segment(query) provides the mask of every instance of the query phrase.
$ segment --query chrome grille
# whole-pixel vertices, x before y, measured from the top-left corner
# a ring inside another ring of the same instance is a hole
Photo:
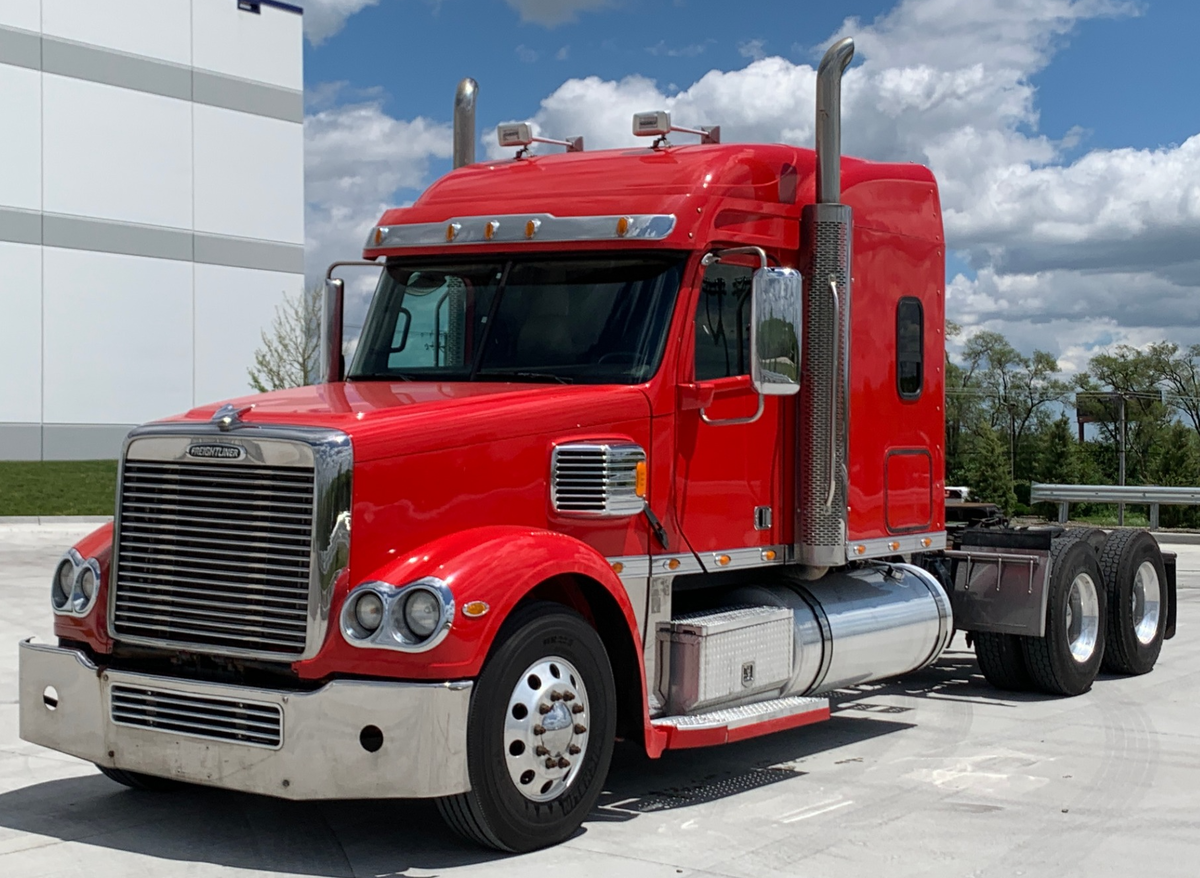
[[[645,461],[645,453],[640,446],[629,444],[618,445],[578,443],[557,446],[552,455],[551,499],[554,510],[562,514],[604,517],[618,517],[639,514],[645,502],[637,493],[637,465]]]
[[[298,656],[305,651],[308,630],[310,566],[312,552],[314,468],[219,462],[125,459],[118,512],[116,596],[113,605],[114,633],[120,638],[190,646],[206,652],[244,652],[284,658]]]
[[[115,684],[110,691],[110,708],[112,721],[117,724],[217,740],[229,741],[277,749],[282,745],[283,721],[281,708],[276,704],[235,700],[179,691],[153,689]]]

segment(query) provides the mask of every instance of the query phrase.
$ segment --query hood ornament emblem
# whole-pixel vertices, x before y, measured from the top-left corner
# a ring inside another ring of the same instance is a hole
[[[242,416],[253,409],[254,405],[237,406],[226,404],[217,409],[211,419],[211,423],[215,424],[223,433],[243,425]]]

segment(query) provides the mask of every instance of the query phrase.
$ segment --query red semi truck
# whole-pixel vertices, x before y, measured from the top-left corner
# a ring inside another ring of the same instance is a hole
[[[816,148],[721,143],[717,129],[675,129],[666,113],[638,114],[634,133],[656,137],[649,148],[530,154],[527,126],[501,126],[501,143],[523,147],[516,159],[473,163],[475,83],[465,79],[456,102],[456,167],[407,208],[388,211],[369,235],[363,258],[383,269],[358,345],[348,363],[342,357],[342,281],[327,282],[326,382],[205,407],[133,430],[123,448],[115,520],[73,546],[53,575],[56,644],[21,644],[21,737],[92,762],[113,779],[137,789],[196,783],[294,799],[430,797],[456,831],[486,846],[521,852],[569,838],[598,799],[616,738],[638,741],[653,759],[670,749],[717,745],[827,719],[832,690],[912,672],[936,660],[956,631],[965,631],[993,685],[1071,695],[1088,690],[1099,669],[1147,673],[1174,629],[1174,570],[1148,533],[1012,528],[988,522],[947,530],[944,499],[944,240],[936,181],[925,167],[841,158],[840,79],[854,48],[846,39],[832,46],[818,70]],[[703,142],[672,146],[672,131]]]

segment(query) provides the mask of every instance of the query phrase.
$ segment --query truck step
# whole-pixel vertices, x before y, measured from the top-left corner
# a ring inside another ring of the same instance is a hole
[[[701,714],[659,717],[652,721],[655,728],[667,734],[666,750],[709,746],[733,742],[826,720],[830,717],[829,699],[798,696],[789,696],[747,705],[724,708]]]

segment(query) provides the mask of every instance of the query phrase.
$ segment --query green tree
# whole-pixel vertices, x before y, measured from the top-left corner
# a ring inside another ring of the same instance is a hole
[[[1187,419],[1195,433],[1200,437],[1200,344],[1194,344],[1182,350],[1176,344],[1164,341],[1149,346],[1146,353],[1160,385],[1163,389],[1165,402]]]
[[[1051,484],[1078,484],[1081,469],[1076,439],[1072,434],[1071,425],[1067,417],[1064,415],[1052,421],[1040,436],[1040,445],[1037,462],[1036,477],[1038,481]]]
[[[1126,482],[1134,485],[1147,481],[1150,452],[1170,423],[1170,409],[1162,402],[1160,365],[1150,353],[1125,345],[1119,345],[1110,352],[1099,354],[1091,359],[1087,372],[1076,377],[1076,404],[1080,413],[1096,424],[1101,442],[1112,449],[1111,464],[1105,468],[1113,484],[1119,477],[1119,452],[1122,445],[1121,426],[1123,419],[1125,427],[1124,446],[1126,453]]]
[[[970,488],[972,499],[995,503],[1007,514],[1011,514],[1017,502],[1008,470],[1008,453],[1000,433],[985,424],[981,425],[970,434],[964,470],[964,480]]]
[[[262,346],[254,353],[254,365],[247,369],[251,385],[258,393],[313,384],[320,380],[320,350],[323,289],[317,287],[295,295],[283,294],[283,300],[276,308],[276,312],[270,331],[261,331]]]

